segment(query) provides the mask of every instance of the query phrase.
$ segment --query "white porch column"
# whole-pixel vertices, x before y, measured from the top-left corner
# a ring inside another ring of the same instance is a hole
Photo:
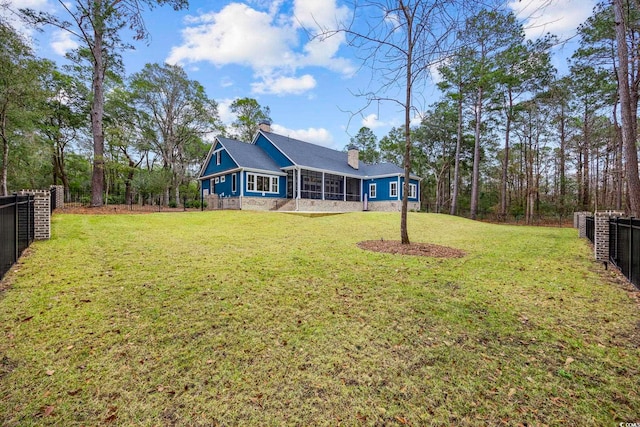
[[[346,184],[347,180],[346,176],[343,176],[343,201],[346,201],[347,193],[347,189]]]

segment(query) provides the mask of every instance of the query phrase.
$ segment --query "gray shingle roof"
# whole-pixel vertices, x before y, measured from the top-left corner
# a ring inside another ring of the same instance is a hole
[[[217,137],[218,140],[223,146],[238,165],[240,168],[255,169],[282,173],[282,171],[272,158],[267,155],[261,148],[255,145],[227,138]]]
[[[377,164],[372,165],[359,161],[359,169],[354,169],[347,164],[347,153],[335,150],[273,133],[263,131],[262,134],[266,137],[298,166],[335,172],[337,174],[341,174],[361,176],[395,175],[403,173],[403,169],[395,165],[388,163]]]

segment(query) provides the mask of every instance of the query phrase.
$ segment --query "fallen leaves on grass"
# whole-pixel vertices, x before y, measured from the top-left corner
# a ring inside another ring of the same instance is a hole
[[[454,248],[426,243],[417,243],[403,244],[399,241],[387,240],[371,240],[359,242],[357,245],[361,249],[379,252],[404,255],[421,256],[440,258],[460,258],[465,256],[465,252]]]

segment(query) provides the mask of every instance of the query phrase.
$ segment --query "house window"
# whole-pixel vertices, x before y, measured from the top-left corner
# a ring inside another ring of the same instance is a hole
[[[397,197],[398,193],[398,191],[397,182],[390,182],[390,197]]]
[[[411,184],[410,182],[409,187],[409,198],[416,198],[417,196],[417,188],[416,184]]]
[[[218,151],[216,154],[216,165],[220,165],[221,163],[221,151]]]
[[[270,193],[278,193],[279,189],[278,176],[257,175],[259,174],[247,173],[247,191]]]
[[[369,198],[371,199],[376,198],[376,190],[377,186],[375,183],[371,183],[370,185],[369,183]]]
[[[232,193],[235,193],[237,190],[237,177],[235,173],[232,176]]]
[[[220,181],[221,183],[225,182],[226,178],[226,176],[222,176],[220,177]]]

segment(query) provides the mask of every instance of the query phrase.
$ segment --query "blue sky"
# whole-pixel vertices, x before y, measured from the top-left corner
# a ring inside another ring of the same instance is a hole
[[[135,50],[124,54],[127,75],[139,71],[145,63],[168,62],[182,65],[191,79],[199,81],[206,89],[209,96],[217,101],[222,119],[227,122],[232,120],[227,107],[236,98],[249,97],[257,99],[262,106],[270,106],[274,132],[341,150],[363,125],[371,127],[379,138],[387,134],[391,127],[402,125],[404,113],[393,103],[374,105],[354,115],[366,105],[365,100],[354,95],[368,86],[370,79],[367,71],[346,44],[343,35],[337,35],[322,42],[310,39],[306,29],[321,25],[331,27],[339,20],[349,19],[351,10],[338,0],[264,0],[234,1],[190,0],[189,10],[177,12],[168,7],[161,7],[145,13],[145,22],[151,35],[150,43],[134,42]],[[525,24],[527,36],[536,37],[548,31],[566,39],[575,33],[575,28],[590,15],[595,0],[514,0],[507,2]],[[73,38],[61,31],[49,30],[42,34],[30,33],[35,37],[37,54],[63,63],[63,53],[76,46]],[[62,13],[60,4],[53,0],[11,0],[12,5]],[[572,53],[571,46],[557,47],[556,68],[566,69],[566,56]],[[424,98],[434,101],[438,94],[433,84],[426,84]]]

